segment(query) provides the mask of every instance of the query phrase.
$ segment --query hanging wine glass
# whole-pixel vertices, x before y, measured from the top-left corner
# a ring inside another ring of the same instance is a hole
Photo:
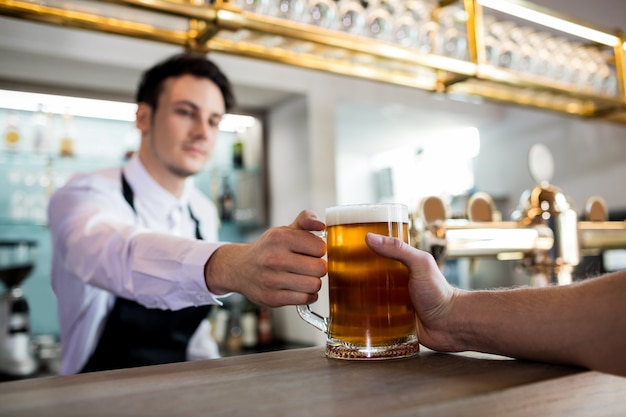
[[[358,0],[340,0],[338,3],[338,10],[339,30],[358,36],[363,34],[365,26],[365,10],[360,1]]]
[[[338,12],[336,3],[332,0],[309,0],[308,5],[308,15],[306,21],[311,24],[324,28],[331,29],[336,29],[338,24],[337,20]]]
[[[450,5],[440,10],[437,17],[439,24],[440,33],[439,34],[436,52],[441,55],[447,56],[453,58],[465,60],[469,58],[466,23],[467,21],[467,15],[464,9],[457,5]]]
[[[293,21],[302,21],[303,19],[307,4],[307,0],[272,0],[270,3],[269,14],[276,17],[285,19]]]
[[[238,6],[245,11],[257,13],[262,14],[268,14],[270,7],[270,0],[234,0],[234,4]]]
[[[387,6],[387,3],[380,0],[373,0],[369,2],[366,12],[366,35],[375,39],[389,42],[393,40],[393,32],[394,28],[392,15]]]
[[[393,41],[405,47],[413,47],[416,45],[419,35],[418,23],[412,10],[405,4],[401,3],[394,10],[393,21],[394,19]]]
[[[435,51],[439,32],[439,25],[434,21],[428,21],[419,27],[417,40],[415,48],[421,53],[426,54],[432,53]]]
[[[605,56],[604,51],[593,49],[589,51],[591,60],[595,63],[596,71],[592,74],[590,82],[594,92],[601,94],[605,94],[613,96],[617,94],[617,81],[615,77],[615,73],[608,64],[608,60],[612,59],[612,54],[609,56]]]

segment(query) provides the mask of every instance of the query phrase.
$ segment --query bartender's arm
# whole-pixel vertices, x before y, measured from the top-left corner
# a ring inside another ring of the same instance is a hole
[[[310,211],[301,212],[291,225],[271,228],[253,243],[237,244],[189,239],[162,233],[156,233],[136,225],[135,215],[118,191],[117,174],[109,179],[80,178],[55,193],[50,202],[49,216],[56,256],[73,277],[92,286],[104,289],[117,296],[135,300],[148,307],[175,310],[195,305],[214,304],[219,302],[215,296],[231,292],[240,292],[253,302],[270,307],[289,304],[300,304],[314,301],[321,286],[321,278],[326,272],[326,264],[322,257],[325,252],[324,242],[306,230],[323,230],[324,224]],[[60,292],[66,287],[54,282]]]
[[[367,238],[368,245],[377,253],[398,260],[407,266],[411,273],[409,288],[412,301],[416,309],[420,342],[431,349],[452,352],[471,350],[533,360],[573,365],[626,376],[626,302],[626,270],[564,286],[507,289],[487,291],[463,291],[448,284],[431,255],[395,239],[370,234]]]
[[[256,304],[272,307],[300,304],[309,304],[316,301],[321,287],[321,277],[326,274],[326,262],[322,259],[326,250],[323,240],[309,232],[323,230],[325,226],[312,211],[302,211],[290,226],[270,228],[255,242],[248,244],[231,244],[223,245],[212,254],[205,267],[205,278],[209,291],[215,294],[223,294],[229,292],[239,292],[245,294],[248,299]]]

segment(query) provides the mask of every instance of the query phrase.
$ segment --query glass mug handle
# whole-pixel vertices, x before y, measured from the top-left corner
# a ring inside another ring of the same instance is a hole
[[[328,325],[329,319],[311,310],[310,305],[297,305],[297,310],[300,317],[305,321],[314,327],[323,332],[327,334],[328,332]],[[311,231],[309,232],[319,237],[324,240],[326,239],[326,231]]]
[[[328,334],[328,318],[322,316],[312,311],[309,305],[298,305],[297,310],[300,317],[305,321],[324,333]]]

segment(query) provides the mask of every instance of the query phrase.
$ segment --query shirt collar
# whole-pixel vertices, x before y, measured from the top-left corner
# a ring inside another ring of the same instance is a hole
[[[134,193],[136,201],[140,201],[142,209],[150,211],[154,214],[160,213],[163,216],[169,216],[173,210],[179,210],[186,209],[189,203],[189,196],[192,185],[191,178],[186,179],[183,192],[180,198],[177,198],[155,181],[145,168],[139,159],[138,155],[134,154],[130,159],[124,169],[125,176]]]

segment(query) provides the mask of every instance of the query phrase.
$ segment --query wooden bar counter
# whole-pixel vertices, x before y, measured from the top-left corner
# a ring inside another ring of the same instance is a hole
[[[272,416],[360,416],[506,416],[626,416],[626,378],[578,369],[473,353],[453,354],[436,353],[425,349],[415,358],[384,361],[342,361],[325,358],[323,347],[308,348],[230,357],[220,359],[66,376],[59,376],[0,383],[0,416],[28,416],[88,417],[105,416]]]

